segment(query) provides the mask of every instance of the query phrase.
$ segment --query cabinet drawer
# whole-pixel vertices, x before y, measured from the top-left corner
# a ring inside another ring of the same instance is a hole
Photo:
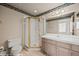
[[[69,49],[71,49],[71,45],[67,43],[62,42],[58,42],[57,40],[57,46]]]
[[[79,52],[79,45],[72,45],[72,50]]]
[[[45,42],[49,44],[52,44],[56,45],[56,41],[48,39],[45,39]]]

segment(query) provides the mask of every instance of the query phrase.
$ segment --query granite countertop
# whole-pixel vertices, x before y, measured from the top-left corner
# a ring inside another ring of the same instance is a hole
[[[79,37],[74,35],[70,35],[60,34],[52,34],[48,33],[44,35],[43,34],[42,38],[46,38],[46,39],[59,41],[71,44],[74,44],[79,45]]]

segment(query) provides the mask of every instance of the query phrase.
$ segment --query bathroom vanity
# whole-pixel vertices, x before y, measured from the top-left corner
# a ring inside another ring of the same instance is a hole
[[[79,56],[79,37],[71,35],[57,34],[47,34],[43,36],[42,37],[42,51],[48,55],[51,56]]]

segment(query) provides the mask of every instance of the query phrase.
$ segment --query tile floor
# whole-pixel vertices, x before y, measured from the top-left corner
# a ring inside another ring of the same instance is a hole
[[[44,54],[40,51],[35,50],[31,50],[27,51],[28,50],[22,50],[20,54],[20,56],[45,56],[45,54]]]

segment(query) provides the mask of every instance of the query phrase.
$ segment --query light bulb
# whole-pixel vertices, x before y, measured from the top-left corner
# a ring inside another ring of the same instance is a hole
[[[61,11],[64,12],[64,10]]]
[[[38,10],[34,10],[34,13],[38,12],[36,11]]]

